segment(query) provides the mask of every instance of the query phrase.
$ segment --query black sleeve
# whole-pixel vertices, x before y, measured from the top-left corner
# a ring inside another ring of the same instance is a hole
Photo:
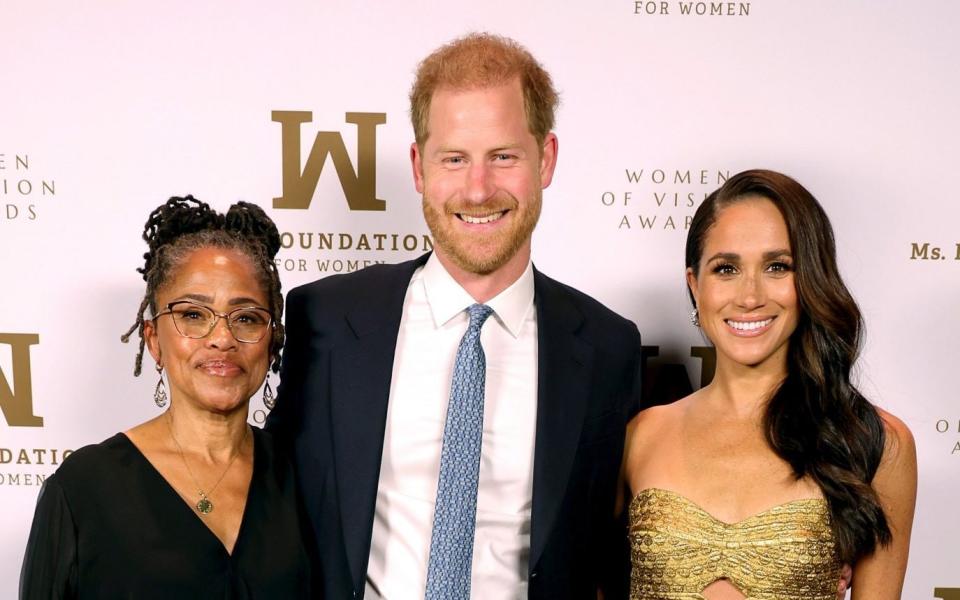
[[[303,383],[309,358],[310,330],[309,321],[305,312],[305,294],[298,288],[291,291],[287,297],[285,327],[286,337],[282,357],[280,376],[276,404],[265,422],[264,429],[270,432],[278,443],[282,445],[292,444],[300,421]]]
[[[631,359],[629,376],[631,377],[630,385],[628,389],[629,393],[629,398],[626,404],[627,412],[627,421],[633,418],[640,410],[643,405],[643,400],[642,395],[644,380],[644,362],[642,358],[642,343],[641,336],[635,324],[631,324],[632,326],[631,336],[635,344],[634,354]]]
[[[620,489],[618,484],[617,494],[624,494],[626,502],[622,511],[608,523],[609,527],[601,539],[602,554],[601,565],[601,588],[604,600],[626,600],[629,596],[631,560],[628,532],[628,510],[630,498],[626,489]],[[630,420],[640,409],[643,371],[641,337],[635,325],[631,324],[631,356],[627,363],[622,390],[625,396],[623,406],[625,413],[625,422]]]
[[[21,572],[19,596],[21,600],[71,599],[77,597],[77,536],[76,525],[63,489],[53,475],[46,480],[40,492]]]

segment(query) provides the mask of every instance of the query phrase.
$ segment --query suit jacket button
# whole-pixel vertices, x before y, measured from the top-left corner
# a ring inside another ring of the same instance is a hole
[[[531,572],[530,577],[532,579],[537,577],[538,575],[538,570],[537,572],[536,570]]]

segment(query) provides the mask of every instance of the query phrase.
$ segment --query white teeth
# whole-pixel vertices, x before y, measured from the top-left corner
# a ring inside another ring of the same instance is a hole
[[[495,221],[502,217],[505,213],[505,211],[499,211],[501,212],[494,213],[484,216],[474,216],[463,214],[457,214],[464,221],[471,224],[483,224]]]
[[[726,322],[732,327],[740,331],[750,331],[762,328],[770,324],[773,319],[772,318],[764,320],[748,322],[728,320]]]

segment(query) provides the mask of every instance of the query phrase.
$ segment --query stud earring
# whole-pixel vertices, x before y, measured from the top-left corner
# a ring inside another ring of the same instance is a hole
[[[274,393],[270,385],[270,374],[268,373],[263,393],[263,402],[265,406],[268,410],[272,410],[274,407],[276,402],[275,398]]]
[[[162,374],[163,368],[158,363],[155,368],[160,376],[155,390],[154,399],[156,405],[160,408],[162,408],[166,406],[168,399]]]
[[[700,327],[700,323],[698,309],[694,308],[690,314],[690,320],[692,325],[696,327]]]

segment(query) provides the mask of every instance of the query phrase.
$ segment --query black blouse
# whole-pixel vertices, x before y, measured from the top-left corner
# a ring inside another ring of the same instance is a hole
[[[310,561],[301,531],[302,513],[298,508],[292,467],[278,456],[269,433],[253,427],[254,461],[249,493],[233,553],[229,555],[224,546],[128,438],[123,433],[75,452],[47,479],[40,494],[24,560],[20,589],[21,599],[154,598],[305,598],[310,596]]]

